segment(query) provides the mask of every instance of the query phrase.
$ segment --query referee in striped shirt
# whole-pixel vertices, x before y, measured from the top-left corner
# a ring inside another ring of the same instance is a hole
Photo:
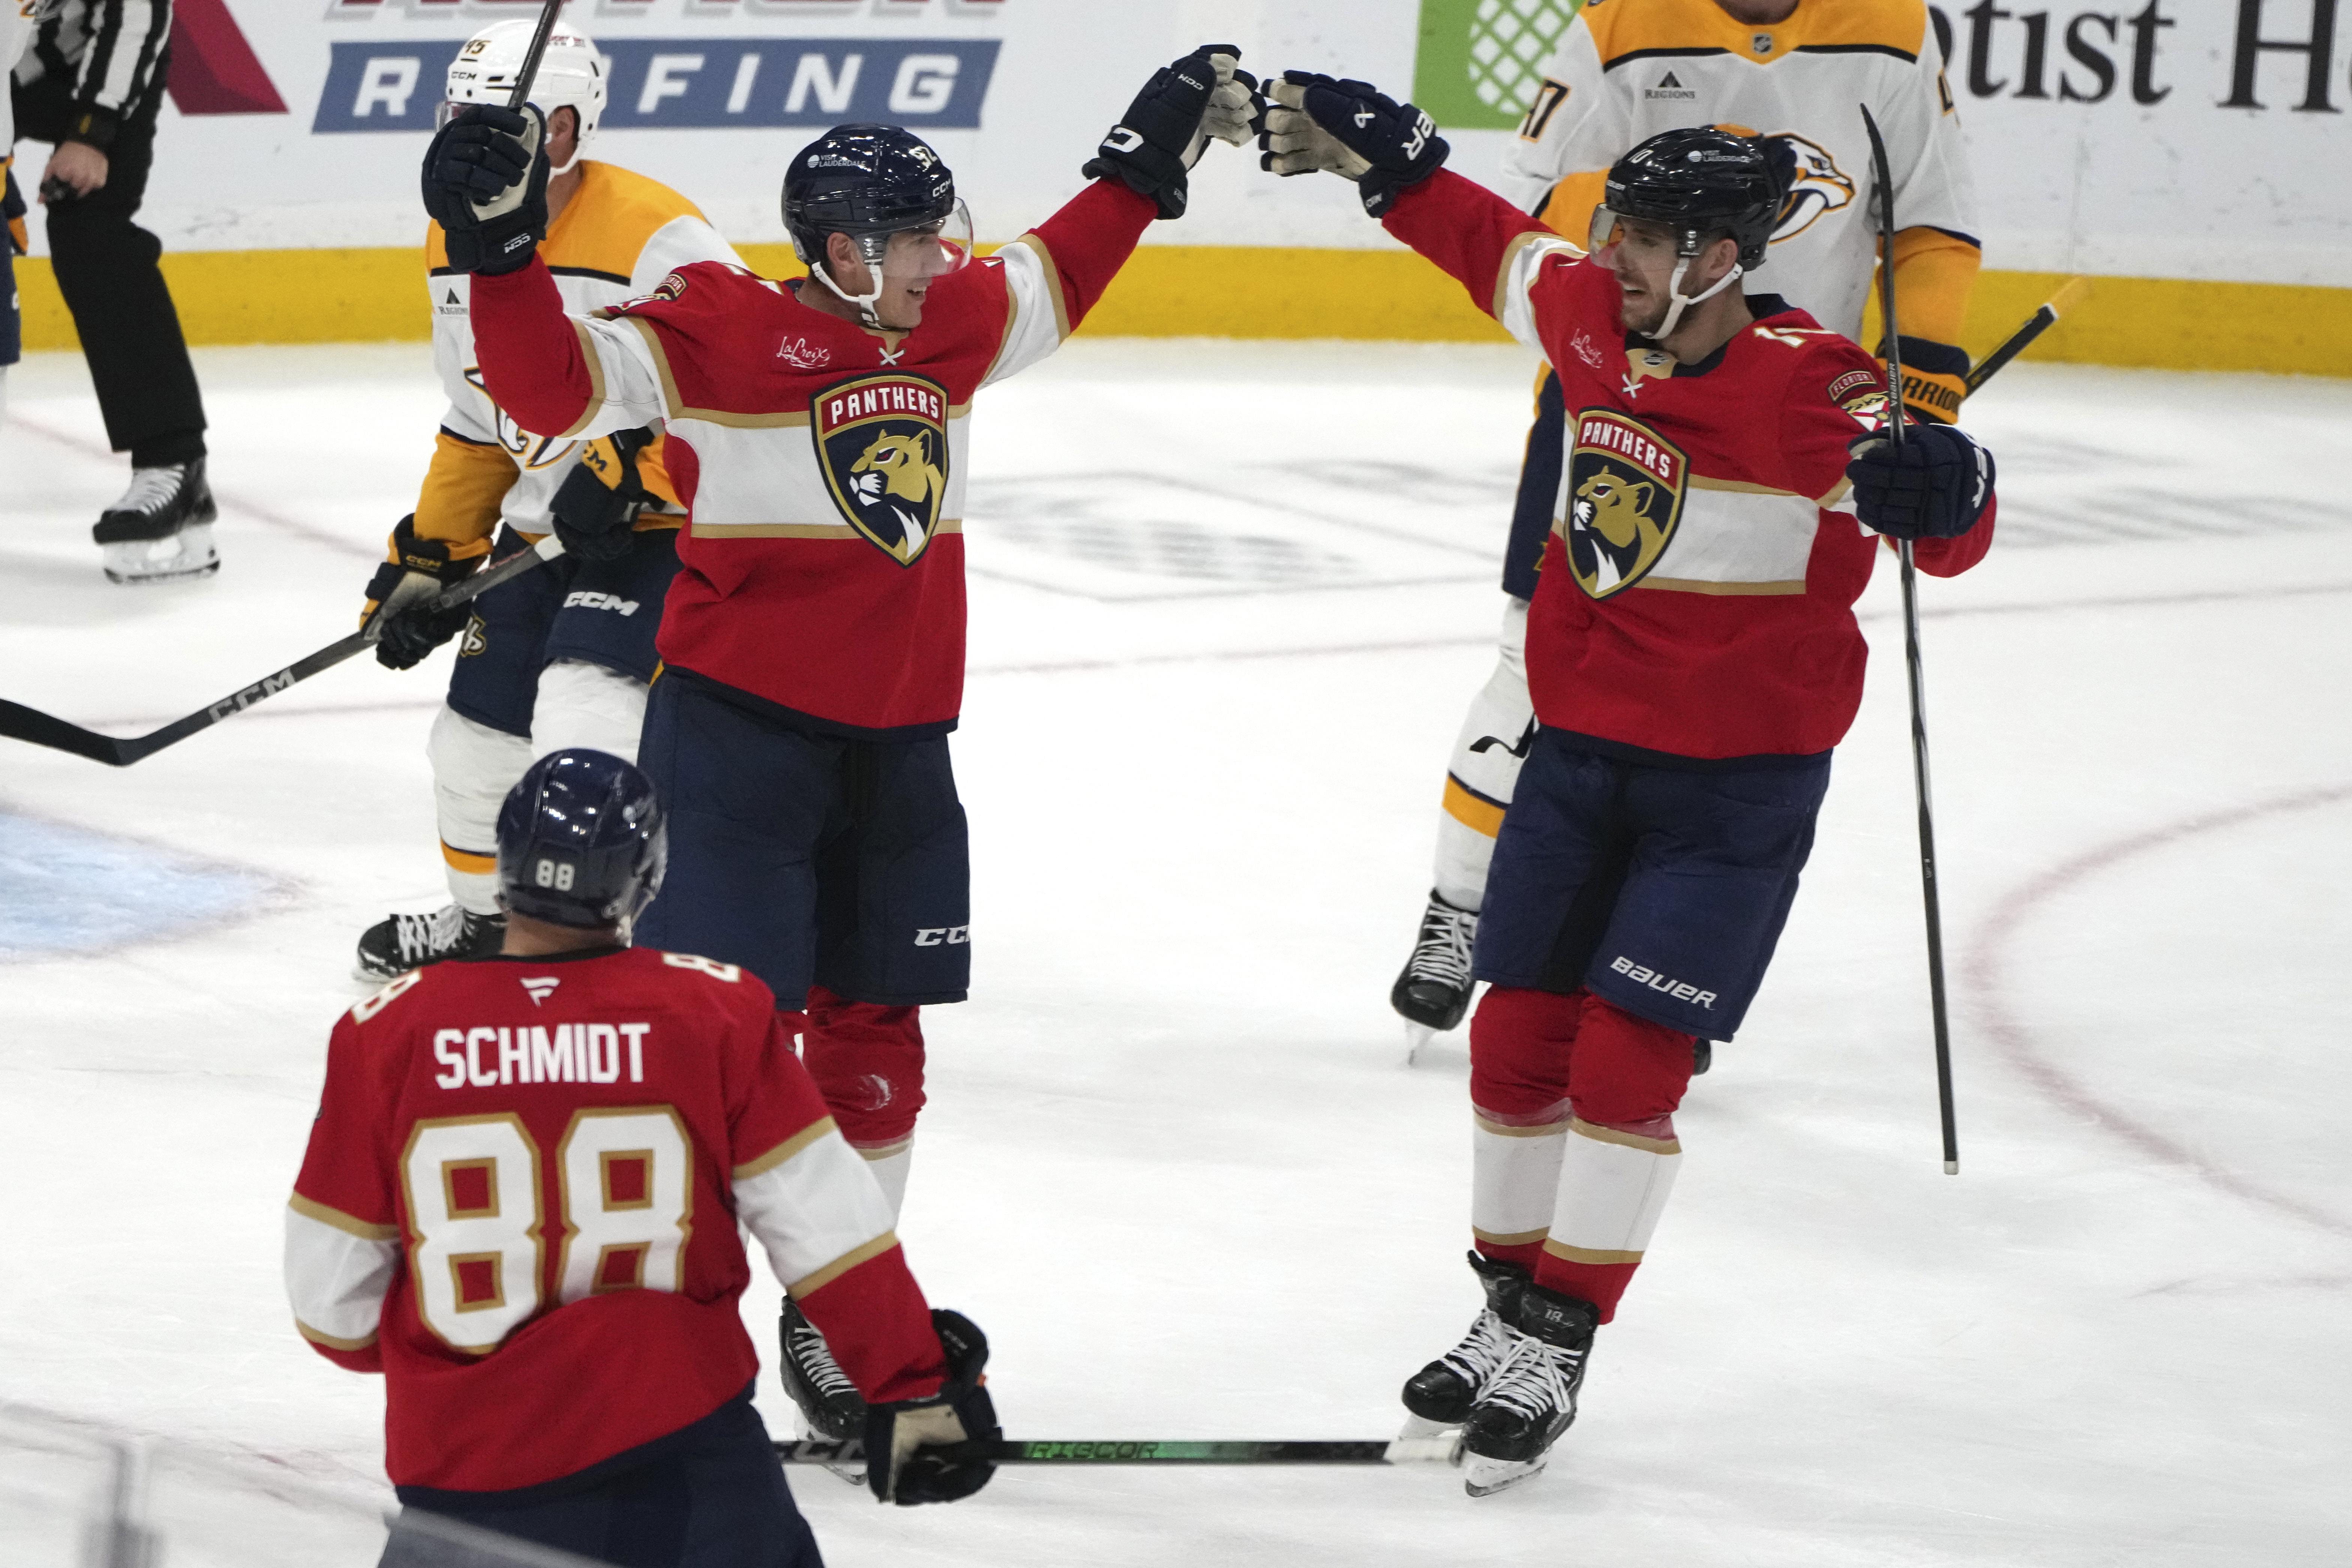
[[[109,577],[117,582],[145,582],[204,575],[218,567],[211,538],[215,507],[205,477],[205,413],[175,310],[158,264],[162,243],[132,222],[145,191],[169,60],[173,0],[39,0],[34,37],[10,76],[16,135],[55,145],[38,184],[57,282],[76,323],[112,447],[130,453],[133,472],[130,490],[102,514],[95,531]]]

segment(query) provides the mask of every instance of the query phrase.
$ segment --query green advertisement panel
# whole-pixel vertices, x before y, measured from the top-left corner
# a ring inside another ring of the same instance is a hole
[[[1444,129],[1513,129],[1518,124],[1542,77],[1544,66],[1584,0],[1422,0],[1412,100]]]

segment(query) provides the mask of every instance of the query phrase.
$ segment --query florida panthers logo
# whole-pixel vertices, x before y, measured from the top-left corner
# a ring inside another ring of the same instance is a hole
[[[1576,581],[1591,598],[1603,599],[1641,581],[1662,559],[1679,522],[1686,482],[1685,455],[1640,423],[1612,411],[1594,410],[1580,415],[1565,486],[1566,514],[1555,527],[1563,538],[1568,564]]]
[[[1856,197],[1855,183],[1840,170],[1832,156],[1821,145],[1802,136],[1781,132],[1769,138],[1790,148],[1796,159],[1794,179],[1781,207],[1770,243],[1778,244],[1801,233],[1824,214],[1843,209]]]
[[[924,552],[936,532],[949,482],[946,390],[925,377],[894,373],[856,378],[830,387],[813,400],[811,425],[821,468],[837,507],[851,527],[902,566],[910,565]]]

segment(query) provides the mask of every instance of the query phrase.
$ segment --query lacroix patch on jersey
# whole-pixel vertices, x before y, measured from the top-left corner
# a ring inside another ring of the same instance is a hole
[[[840,382],[820,393],[812,402],[810,424],[821,468],[838,508],[852,528],[903,566],[912,564],[929,545],[938,524],[949,478],[948,398],[944,386],[925,377],[903,373],[883,373]]]
[[[1580,414],[1566,483],[1567,514],[1560,523],[1569,566],[1579,585],[1591,597],[1600,600],[1635,584],[1659,562],[1679,524],[1687,481],[1685,455],[1638,421],[1611,410],[1589,410]]]

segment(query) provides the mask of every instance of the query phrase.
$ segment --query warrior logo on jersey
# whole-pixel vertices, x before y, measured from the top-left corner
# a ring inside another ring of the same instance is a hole
[[[851,527],[903,566],[910,565],[925,552],[936,531],[948,481],[947,393],[939,384],[919,375],[893,373],[845,380],[820,393],[811,405],[811,426],[821,468],[839,510]]]
[[[1556,528],[1562,535],[1569,567],[1580,586],[1593,599],[1605,598],[1637,583],[1654,567],[1666,550],[1679,522],[1686,484],[1685,454],[1637,421],[1610,410],[1590,410],[1580,415],[1565,486],[1567,514]]]

